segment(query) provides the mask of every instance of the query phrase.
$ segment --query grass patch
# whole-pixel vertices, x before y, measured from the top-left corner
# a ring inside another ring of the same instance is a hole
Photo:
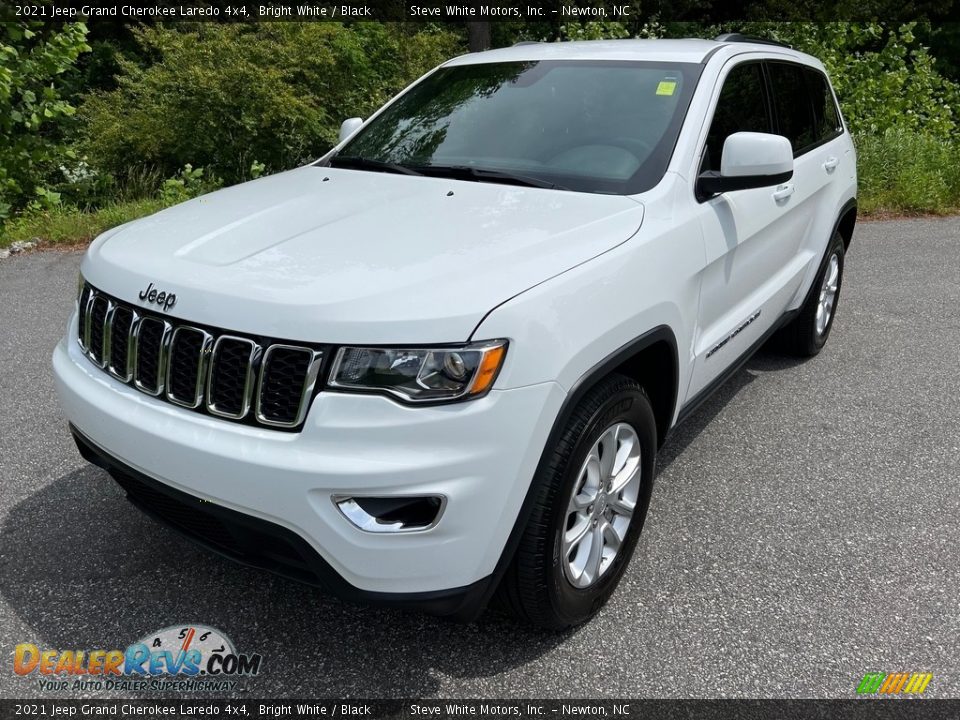
[[[960,212],[960,142],[949,142],[908,130],[890,129],[883,133],[856,138],[859,184],[858,203],[861,214],[951,214]]]
[[[94,210],[83,210],[73,207],[66,206],[16,217],[7,222],[0,231],[0,249],[18,241],[28,241],[38,238],[45,244],[71,245],[89,242],[101,233],[113,227],[156,212],[171,204],[159,198],[150,198],[116,203]]]

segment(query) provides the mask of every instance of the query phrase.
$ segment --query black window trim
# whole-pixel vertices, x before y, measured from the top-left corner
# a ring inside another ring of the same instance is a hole
[[[721,97],[724,84],[729,76],[740,67],[751,64],[759,64],[761,70],[762,88],[768,119],[768,131],[773,134],[777,130],[776,119],[768,72],[766,65],[767,58],[760,56],[751,55],[738,61],[736,55],[728,61],[729,67],[718,86],[717,98],[710,109],[709,118],[703,127],[705,131],[702,137],[702,141],[695,156],[696,163],[691,185],[694,196],[698,204],[702,204],[713,198],[699,198],[696,190],[697,178],[701,172],[707,146],[707,142]]]
[[[807,78],[807,71],[813,72],[821,76],[825,83],[838,120],[838,128],[828,135],[795,151],[792,155],[795,159],[836,139],[844,134],[844,127],[843,122],[831,83],[825,73],[814,66],[786,59],[776,58],[762,58],[767,86],[768,103],[771,112],[776,133],[780,134],[779,116],[774,99],[774,93],[772,79],[769,66],[773,64],[791,65],[799,68],[803,71],[804,83],[807,93],[808,101],[812,101],[811,90]]]

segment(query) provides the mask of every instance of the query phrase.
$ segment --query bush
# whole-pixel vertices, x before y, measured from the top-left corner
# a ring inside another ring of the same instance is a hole
[[[186,164],[176,175],[164,181],[160,190],[160,199],[167,205],[171,205],[185,201],[216,189],[222,184],[219,178],[207,174],[204,168],[195,168],[190,164]]]
[[[157,167],[165,178],[189,163],[209,169],[228,183],[248,179],[254,167],[266,172],[290,168],[320,155],[336,142],[339,123],[348,116],[369,114],[408,82],[458,51],[458,36],[445,30],[408,34],[403,26],[369,23],[345,25],[334,23],[264,23],[256,24],[205,24],[175,30],[158,26],[136,31],[145,55],[157,59],[147,67],[122,59],[117,89],[87,95],[79,113],[82,129],[79,147],[94,166],[123,178],[136,164]]]
[[[72,67],[80,54],[90,48],[85,41],[87,30],[83,24],[69,23],[58,29],[44,28],[36,23],[4,23],[0,35],[0,178],[0,222],[16,209],[30,202],[57,202],[56,193],[45,187],[64,154],[58,139],[58,124],[74,113],[74,108],[60,96],[60,86],[63,74]]]

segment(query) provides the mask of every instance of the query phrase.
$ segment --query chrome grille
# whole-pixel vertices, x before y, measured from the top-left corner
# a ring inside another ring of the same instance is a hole
[[[87,343],[88,355],[92,361],[100,367],[104,366],[104,342],[107,317],[110,310],[110,302],[106,297],[94,295],[89,304],[90,310],[88,322],[88,339]]]
[[[135,321],[138,317],[136,313],[128,307],[116,306],[111,320],[108,325],[110,330],[109,372],[126,383],[132,378],[132,368],[129,362],[130,339]]]
[[[318,348],[289,344],[260,337],[247,337],[208,327],[201,327],[144,313],[86,284],[79,297],[78,342],[93,363],[124,383],[130,384],[140,391],[177,405],[226,419],[274,428],[296,430],[302,425],[315,389],[324,353]]]
[[[285,345],[273,345],[265,353],[260,371],[259,389],[257,400],[256,416],[260,422],[270,425],[284,425],[293,421],[296,425],[303,420],[301,414],[306,412],[299,402],[305,391],[316,382],[316,372],[319,367],[315,351],[308,348]]]
[[[78,339],[81,347],[85,352],[87,350],[89,338],[88,333],[89,306],[92,299],[92,294],[89,286],[85,285],[82,290],[78,302],[78,306],[80,311],[79,324],[78,322],[79,335]]]
[[[163,366],[165,362],[172,326],[165,321],[150,317],[143,317],[135,328],[133,347],[134,384],[140,390],[151,395],[158,395],[163,391],[164,385]]]
[[[213,337],[204,331],[193,327],[181,326],[172,332],[166,374],[166,397],[172,402],[186,407],[195,408],[201,404],[203,398],[205,367]]]
[[[260,347],[254,342],[246,338],[224,335],[217,339],[213,349],[207,387],[207,408],[212,414],[235,419],[243,418],[250,410],[253,388],[256,377],[254,370],[259,361]]]

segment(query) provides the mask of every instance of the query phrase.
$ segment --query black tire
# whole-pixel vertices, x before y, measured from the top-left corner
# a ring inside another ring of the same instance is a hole
[[[621,375],[611,375],[593,387],[577,405],[554,447],[547,449],[547,461],[534,479],[534,507],[516,553],[498,589],[498,603],[524,622],[546,629],[561,630],[587,621],[601,608],[616,588],[627,566],[641,531],[648,507],[653,481],[657,443],[655,418],[647,393],[636,381]],[[629,424],[636,433],[640,447],[640,484],[635,508],[617,555],[590,587],[578,588],[567,578],[563,566],[561,537],[567,522],[567,506],[588,453],[606,429],[620,422]]]
[[[774,339],[774,347],[782,353],[798,357],[811,357],[817,355],[824,346],[830,334],[839,303],[843,277],[845,246],[842,236],[837,232],[832,237],[808,296],[798,315],[788,324],[777,333]],[[839,270],[836,293],[829,319],[823,331],[818,330],[817,317],[821,291],[825,277],[830,268],[831,259],[837,257]]]

